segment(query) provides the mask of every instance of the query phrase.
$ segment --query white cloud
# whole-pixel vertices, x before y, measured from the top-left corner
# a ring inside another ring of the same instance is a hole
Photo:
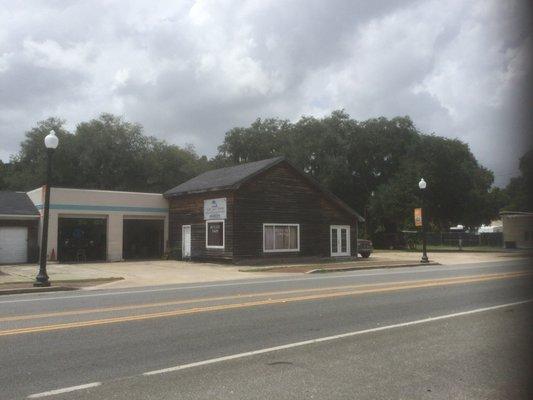
[[[407,1],[296,0],[292,2],[259,0],[243,2],[211,0],[146,2],[141,0],[127,2],[25,2],[23,6],[6,0],[0,10],[0,157],[5,160],[15,152],[24,132],[40,120],[53,114],[68,119],[70,128],[103,112],[113,112],[145,125],[147,132],[177,144],[194,143],[200,152],[213,155],[226,130],[234,126],[249,124],[257,117],[297,118],[303,114],[320,116],[342,107],[358,120],[379,116],[410,115],[422,130],[467,141],[483,164],[495,170],[500,184],[515,170],[529,126],[520,122],[527,114],[531,42],[528,10],[524,2],[517,1]]]

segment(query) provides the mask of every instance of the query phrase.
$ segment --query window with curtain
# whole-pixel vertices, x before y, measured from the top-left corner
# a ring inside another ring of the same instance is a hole
[[[264,224],[263,227],[264,249],[265,252],[299,251],[299,224]]]

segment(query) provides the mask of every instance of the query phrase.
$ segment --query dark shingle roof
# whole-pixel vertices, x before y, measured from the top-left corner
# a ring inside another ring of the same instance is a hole
[[[9,215],[32,216],[38,216],[39,214],[38,210],[25,192],[0,191],[0,215]]]
[[[181,195],[211,191],[230,189],[236,189],[243,183],[250,178],[282,162],[285,162],[317,188],[332,201],[349,213],[357,217],[358,221],[365,222],[363,218],[343,201],[321,185],[313,178],[302,172],[283,157],[272,158],[225,168],[218,169],[206,172],[169,190],[164,193],[164,197],[172,197]]]
[[[192,193],[236,188],[241,183],[247,179],[263,171],[284,160],[283,156],[264,160],[208,171],[177,186],[165,192],[163,196],[168,197]]]

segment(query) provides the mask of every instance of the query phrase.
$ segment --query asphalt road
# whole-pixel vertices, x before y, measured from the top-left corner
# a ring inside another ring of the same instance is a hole
[[[480,399],[533,398],[531,385],[533,330],[533,271],[528,260],[511,260],[504,262],[347,272],[335,274],[297,275],[208,284],[150,287],[127,290],[105,290],[4,296],[0,298],[0,399],[38,398],[55,399],[270,399],[274,398],[443,399],[455,398]]]

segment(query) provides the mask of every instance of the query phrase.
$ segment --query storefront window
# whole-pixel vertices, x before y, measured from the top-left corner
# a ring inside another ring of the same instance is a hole
[[[224,248],[224,221],[206,221],[206,248]]]
[[[299,251],[299,224],[263,224],[264,252],[276,252]]]

